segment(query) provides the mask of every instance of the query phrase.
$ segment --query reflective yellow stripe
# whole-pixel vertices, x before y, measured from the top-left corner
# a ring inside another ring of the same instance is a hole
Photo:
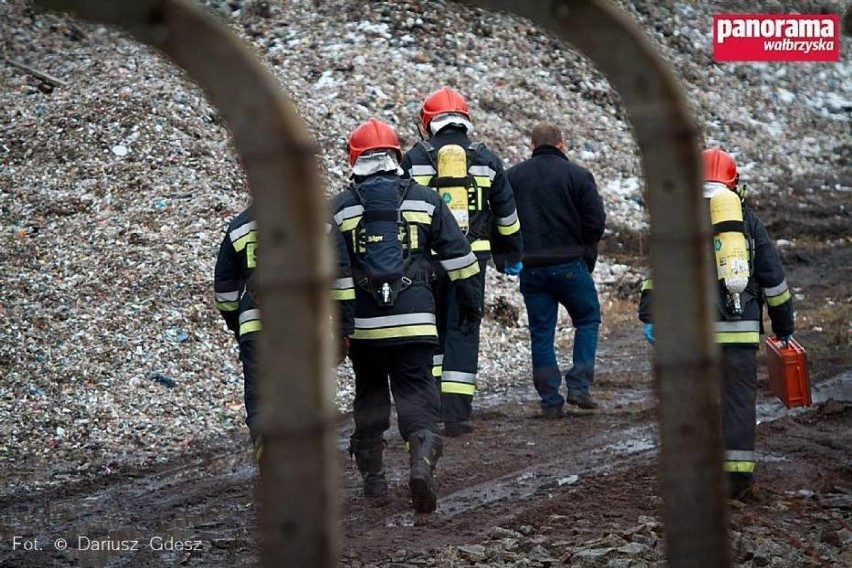
[[[344,232],[352,230],[356,227],[361,220],[363,216],[358,216],[349,218],[342,221],[339,226],[341,232]]]
[[[785,292],[777,296],[771,297],[767,297],[766,299],[768,306],[775,307],[780,305],[791,299],[790,291],[786,290]]]
[[[346,300],[355,300],[355,291],[354,287],[349,289],[342,289],[332,290],[331,296],[333,300],[341,301]]]
[[[356,328],[352,337],[355,339],[385,339],[424,336],[437,336],[437,327],[434,325],[414,325],[412,326],[405,326],[384,328],[372,329],[360,329]]]
[[[485,252],[491,250],[490,241],[486,239],[477,239],[471,243],[471,249],[476,252]]]
[[[715,335],[716,343],[725,344],[759,344],[759,332],[717,332]]]
[[[431,175],[420,175],[416,176],[413,176],[412,179],[417,183],[423,185],[428,185],[433,176]]]
[[[448,394],[457,394],[473,396],[475,392],[475,385],[471,384],[450,382],[441,382],[441,392]]]
[[[250,320],[240,325],[239,329],[239,333],[241,336],[249,333],[259,331],[261,328],[261,322],[258,320]]]
[[[405,220],[412,223],[420,223],[429,225],[432,221],[432,216],[425,212],[409,211],[403,211],[402,215]]]
[[[436,365],[432,367],[432,373],[433,377],[437,377],[438,378],[442,376],[442,365]]]
[[[409,226],[409,246],[410,250],[417,250],[419,247],[419,232],[417,226]]]
[[[755,461],[724,461],[724,471],[728,472],[743,473],[752,473],[755,468]]]
[[[463,279],[474,275],[480,272],[479,264],[478,261],[473,263],[467,267],[460,269],[447,272],[448,278],[452,281]]]
[[[233,242],[234,249],[238,252],[240,252],[250,243],[257,243],[257,232],[253,230],[241,237],[237,240]]]
[[[236,311],[239,306],[239,302],[216,302],[215,306],[219,311],[228,312]]]
[[[642,281],[641,287],[641,291],[644,291],[653,289],[653,279],[647,279]]]
[[[478,187],[483,188],[490,188],[492,183],[490,178],[487,176],[474,176],[475,181]]]
[[[504,226],[500,225],[497,226],[499,234],[502,235],[510,235],[520,231],[520,224],[518,220],[512,224],[508,226]]]

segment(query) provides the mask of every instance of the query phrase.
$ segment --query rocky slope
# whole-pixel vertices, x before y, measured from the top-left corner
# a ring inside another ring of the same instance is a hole
[[[23,472],[49,461],[53,468],[41,480],[13,475],[5,490],[62,479],[96,468],[106,472],[117,463],[162,460],[199,440],[242,427],[242,381],[234,344],[211,305],[211,272],[225,223],[248,202],[248,189],[225,126],[202,92],[164,58],[112,29],[33,9],[26,0],[0,0],[0,35],[3,55],[63,79],[68,85],[51,88],[9,64],[0,65],[0,315],[0,428],[4,433],[0,457],[8,471]],[[520,19],[439,2],[358,2],[353,0],[253,2],[207,0],[205,5],[248,41],[291,96],[319,145],[328,193],[343,187],[347,176],[343,147],[349,130],[372,114],[397,125],[405,146],[416,142],[416,118],[422,97],[446,83],[468,95],[477,134],[511,164],[526,157],[527,135],[534,122],[545,118],[564,125],[570,157],[594,171],[609,212],[609,242],[645,229],[640,163],[618,96],[588,61],[549,34]],[[658,2],[624,0],[619,2],[646,30],[680,76],[707,142],[722,144],[738,156],[745,180],[757,195],[789,196],[794,187],[838,194],[852,190],[850,128],[852,78],[847,37],[839,64],[714,64],[710,57],[709,20],[717,10],[781,10],[780,2]],[[521,310],[516,327],[490,319],[485,323],[481,388],[485,395],[527,381],[529,359],[522,304],[511,278],[491,275],[488,302],[495,306],[500,295]],[[633,283],[638,271],[603,259],[596,276],[604,295]],[[346,409],[353,390],[347,368],[340,371],[338,406]],[[842,2],[797,2],[800,11],[841,10]],[[570,337],[570,325],[560,327],[560,340]]]

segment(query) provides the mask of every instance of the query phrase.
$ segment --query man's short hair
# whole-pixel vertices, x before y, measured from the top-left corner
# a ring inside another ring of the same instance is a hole
[[[547,122],[540,122],[533,128],[531,136],[531,144],[535,147],[546,145],[553,146],[557,146],[563,142],[563,137],[560,129],[554,124]]]

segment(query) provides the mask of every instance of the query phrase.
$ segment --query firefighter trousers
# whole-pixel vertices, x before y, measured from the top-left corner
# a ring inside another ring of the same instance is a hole
[[[480,334],[480,324],[460,326],[458,322],[459,318],[459,309],[454,285],[440,265],[436,265],[437,280],[434,288],[436,303],[436,319],[439,338],[439,344],[433,358],[433,374],[440,385],[441,395],[442,420],[446,423],[469,421],[472,411],[472,402],[476,387]],[[484,314],[484,298],[486,259],[479,259],[480,272],[471,278],[476,280],[480,288],[480,295],[483,299],[483,303],[480,307]]]
[[[725,446],[724,468],[731,482],[735,485],[750,484],[755,465],[757,372],[757,364],[756,359],[757,347],[753,345],[722,345],[721,356],[723,383],[722,399],[723,411],[723,431]]]
[[[390,427],[391,393],[396,406],[400,434],[406,442],[412,433],[425,429],[437,434],[440,409],[440,395],[430,370],[434,345],[426,343],[384,344],[373,341],[353,340],[349,352],[355,374],[355,396],[353,404],[355,428],[353,439],[372,439],[381,435]]]
[[[258,389],[257,378],[258,374],[257,343],[257,332],[251,332],[242,336],[239,340],[239,357],[243,367],[244,385],[244,401],[246,412],[246,422],[253,439],[256,434],[258,411]]]

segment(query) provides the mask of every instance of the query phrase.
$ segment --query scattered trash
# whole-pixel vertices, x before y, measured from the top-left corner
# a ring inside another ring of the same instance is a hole
[[[174,380],[164,375],[160,374],[154,374],[151,378],[156,382],[164,385],[169,388],[173,388],[176,384]]]
[[[189,334],[185,331],[175,328],[171,328],[165,331],[165,335],[168,340],[175,342],[186,342],[189,338]]]

